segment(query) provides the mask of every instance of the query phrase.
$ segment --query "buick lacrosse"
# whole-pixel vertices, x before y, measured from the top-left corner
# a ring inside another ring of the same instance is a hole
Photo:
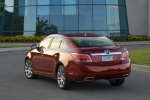
[[[119,45],[108,38],[102,35],[93,33],[80,33],[76,34],[56,34],[50,35],[45,38],[38,44],[32,44],[31,49],[26,55],[24,68],[25,74],[29,79],[33,79],[38,78],[39,75],[42,76],[48,77],[57,80],[58,86],[62,89],[69,89],[71,88],[73,83],[75,82],[82,81],[90,81],[102,79],[108,80],[111,85],[114,86],[119,86],[123,84],[125,80],[125,78],[129,76],[131,71],[131,65],[129,56],[129,52],[123,47],[119,46]]]

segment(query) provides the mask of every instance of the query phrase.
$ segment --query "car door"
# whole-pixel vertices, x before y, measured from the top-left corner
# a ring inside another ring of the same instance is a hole
[[[38,45],[37,49],[33,52],[32,53],[32,58],[33,66],[34,70],[42,73],[45,72],[44,64],[45,66],[44,62],[44,58],[46,50],[48,49],[50,44],[52,40],[52,37],[47,37],[49,38],[46,38],[38,44]]]
[[[55,69],[56,65],[59,60],[60,48],[62,43],[62,39],[58,38],[54,38],[50,46],[50,47],[46,52],[47,55],[45,55],[45,67],[47,71],[47,73],[52,74],[50,75],[54,75],[55,71]]]

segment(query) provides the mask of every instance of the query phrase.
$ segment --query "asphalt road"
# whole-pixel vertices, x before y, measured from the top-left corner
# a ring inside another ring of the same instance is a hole
[[[148,72],[136,71],[132,71],[132,72],[129,78],[128,77],[123,85],[123,86],[118,87],[114,87],[110,86],[109,82],[105,80],[96,81],[88,82],[79,82],[74,84],[71,90],[60,90],[58,86],[57,87],[57,82],[54,80],[42,77],[38,79],[32,80],[26,78],[24,74],[23,68],[24,64],[25,51],[20,51],[18,52],[17,52],[0,53],[0,100],[149,100],[150,94],[150,81],[149,76],[150,78],[150,73]]]

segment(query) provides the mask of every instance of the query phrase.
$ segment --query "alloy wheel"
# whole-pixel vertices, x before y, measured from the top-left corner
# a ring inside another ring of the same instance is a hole
[[[65,84],[66,78],[64,69],[61,67],[58,69],[57,75],[58,85],[61,87],[59,88],[63,88]]]
[[[30,60],[28,58],[25,62],[25,67],[24,65],[25,76],[26,74],[27,78],[32,79],[34,79],[38,77],[38,75],[34,74],[32,70],[32,64]]]
[[[25,63],[25,73],[28,78],[30,78],[31,77],[33,72],[32,71],[32,67],[30,66],[32,66],[30,61],[28,59]]]
[[[68,81],[67,75],[63,66],[59,66],[57,70],[57,79],[58,85],[60,88],[61,89],[66,90],[71,88],[73,83],[73,82]]]

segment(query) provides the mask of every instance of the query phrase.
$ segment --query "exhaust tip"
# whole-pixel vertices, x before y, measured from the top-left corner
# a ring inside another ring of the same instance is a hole
[[[128,74],[124,74],[123,77],[128,77],[130,75]]]
[[[86,76],[85,81],[93,81],[94,79],[94,77],[87,77]]]

